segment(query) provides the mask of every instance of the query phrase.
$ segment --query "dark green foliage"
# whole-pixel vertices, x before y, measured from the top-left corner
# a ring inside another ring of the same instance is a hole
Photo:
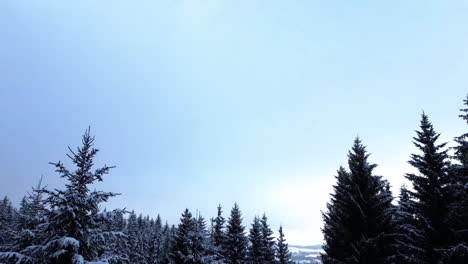
[[[290,264],[292,263],[291,258],[291,253],[289,252],[288,245],[286,242],[285,236],[284,235],[282,226],[280,226],[279,231],[279,236],[277,240],[276,247],[276,255],[277,263],[280,264]]]
[[[42,176],[36,188],[33,188],[31,193],[30,193],[22,199],[18,213],[17,229],[21,231],[15,235],[16,245],[13,251],[22,251],[28,247],[41,242],[42,238],[42,228],[47,220],[46,216],[47,212],[43,196],[44,190],[42,186]]]
[[[200,216],[197,218],[193,218],[192,215],[187,208],[182,215],[179,226],[178,226],[175,237],[175,241],[173,249],[172,258],[175,264],[180,264],[184,263],[191,264],[195,264],[208,263],[208,260],[211,259],[206,244],[205,245],[207,237],[205,220]]]
[[[426,253],[423,247],[426,239],[423,232],[421,232],[416,216],[416,212],[413,201],[411,201],[409,193],[405,186],[402,186],[400,190],[399,201],[394,217],[396,237],[396,253],[393,262],[396,263],[419,264],[427,263],[425,254]]]
[[[388,183],[379,176],[372,175],[372,171],[377,165],[368,163],[368,156],[365,147],[357,137],[348,157],[349,172],[342,168],[338,169],[337,181],[331,201],[327,206],[328,212],[323,214],[325,224],[323,230],[325,241],[324,249],[325,253],[322,257],[324,263],[351,263],[370,264],[387,263],[388,259],[392,257],[393,253],[388,245],[392,243],[392,234],[391,215],[393,208],[391,204],[392,196],[388,187]]]
[[[261,222],[262,237],[264,246],[264,258],[263,263],[268,264],[268,263],[272,264],[275,263],[275,240],[273,235],[273,231],[270,228],[268,224],[268,220],[265,214],[263,214],[262,218],[260,222]]]
[[[418,225],[425,238],[424,240],[425,244],[423,247],[425,249],[428,262],[434,263],[441,258],[439,251],[447,245],[448,240],[449,228],[445,223],[448,216],[448,208],[447,199],[448,195],[446,186],[449,182],[447,171],[449,163],[447,151],[445,148],[446,143],[438,144],[437,141],[440,135],[435,131],[426,114],[423,113],[421,119],[420,130],[416,131],[417,135],[414,139],[414,144],[419,150],[421,154],[412,154],[409,162],[414,168],[418,170],[419,174],[407,174],[406,177],[412,184],[414,191],[410,192],[411,197],[414,198],[414,206],[415,212],[419,221]]]
[[[192,243],[191,237],[193,232],[195,228],[194,224],[195,224],[194,220],[192,219],[192,215],[187,208],[182,215],[181,219],[176,232],[174,248],[173,249],[173,257],[174,263],[178,264],[183,263],[194,263],[193,259],[191,259],[192,255],[192,247],[191,243]]]
[[[224,226],[226,221],[222,215],[222,208],[220,204],[217,209],[217,214],[216,218],[213,219],[213,235],[212,233],[213,239],[213,245],[218,248],[221,248],[225,241],[226,237],[225,231],[224,230]]]
[[[176,230],[174,226],[171,227],[166,223],[163,228],[162,235],[163,235],[162,244],[162,249],[161,264],[167,264],[172,263],[172,260],[171,255],[174,250],[175,242]]]
[[[245,263],[246,259],[247,242],[245,235],[245,229],[242,223],[242,217],[240,209],[236,203],[232,209],[230,217],[227,224],[227,229],[225,247],[225,261],[229,264],[238,264]]]
[[[264,238],[263,234],[262,225],[259,218],[255,217],[250,230],[249,234],[249,238],[250,244],[248,248],[248,263],[255,264],[260,264],[265,263],[265,253],[266,251]]]
[[[468,178],[468,133],[465,133],[455,138],[456,147],[454,147],[455,153],[453,158],[455,162],[450,168],[449,177],[450,175],[449,183],[447,187],[448,213],[447,221],[446,225],[450,227],[450,231],[448,240],[448,244],[443,252],[443,260],[447,263],[468,263]],[[462,113],[458,116],[468,123],[468,95],[464,101],[465,108],[461,109]]]
[[[12,205],[8,197],[5,196],[0,202],[0,244],[1,246],[0,250],[5,250],[7,251],[11,249],[11,243],[13,243],[12,239],[14,236],[15,231],[14,227],[15,215],[15,210]]]

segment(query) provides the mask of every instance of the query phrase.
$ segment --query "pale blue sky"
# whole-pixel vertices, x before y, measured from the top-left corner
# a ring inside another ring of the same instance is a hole
[[[61,186],[48,161],[65,160],[66,146],[78,146],[82,132],[90,125],[96,137],[96,146],[101,149],[98,161],[117,166],[98,188],[124,193],[109,203],[108,207],[125,207],[147,214],[159,214],[176,224],[184,207],[200,211],[207,217],[214,216],[218,202],[223,205],[227,214],[235,200],[245,214],[244,224],[249,225],[254,215],[266,212],[276,229],[281,222],[291,243],[312,244],[321,242],[321,217],[338,165],[345,165],[347,152],[356,134],[361,136],[372,155],[370,160],[379,164],[376,172],[385,175],[396,188],[402,183],[404,173],[410,169],[406,163],[413,148],[411,142],[422,108],[426,111],[445,141],[467,129],[457,115],[468,86],[468,1],[431,1],[427,0],[357,1],[219,1],[160,0],[142,1],[7,1],[0,1],[0,94],[1,128],[0,164],[2,168],[0,195],[10,195],[15,202],[44,174],[44,181],[51,187]]]

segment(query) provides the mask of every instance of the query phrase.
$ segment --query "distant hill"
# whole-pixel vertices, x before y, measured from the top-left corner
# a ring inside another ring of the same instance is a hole
[[[302,264],[312,264],[321,263],[320,257],[320,253],[322,253],[322,245],[289,245],[290,252],[292,253],[292,259],[295,263]]]

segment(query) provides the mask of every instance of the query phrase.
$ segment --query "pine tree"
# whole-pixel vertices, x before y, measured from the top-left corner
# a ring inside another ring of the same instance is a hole
[[[15,212],[10,200],[6,195],[0,202],[0,250],[4,251],[5,250],[12,250],[12,243],[13,243],[12,239],[16,230],[14,226]]]
[[[279,236],[277,240],[276,247],[276,255],[277,263],[280,264],[291,264],[292,262],[291,257],[291,253],[289,252],[288,245],[286,242],[285,236],[284,235],[282,226],[280,226],[279,231]]]
[[[449,239],[447,248],[443,252],[443,259],[445,263],[468,263],[468,133],[465,133],[455,138],[456,146],[453,148],[455,152],[453,158],[455,162],[450,168],[449,181],[447,188],[448,211],[447,224],[450,228]],[[468,123],[468,94],[463,102],[466,108],[460,109],[461,114],[458,116]]]
[[[150,260],[149,263],[154,264],[158,264],[162,262],[163,240],[163,233],[162,221],[159,214],[158,214],[156,219],[152,227],[150,244],[149,251]]]
[[[143,254],[144,250],[143,245],[142,231],[139,225],[139,218],[133,210],[128,217],[126,232],[128,236],[128,241],[127,239],[128,247],[128,251],[127,253],[129,257],[129,261],[132,263],[140,263],[144,262],[144,258]]]
[[[214,247],[208,233],[205,220],[200,214],[196,220],[194,236],[194,245],[196,246],[194,251],[196,251],[195,255],[200,257],[198,262],[203,263],[218,263],[219,261]]]
[[[46,190],[42,191],[49,196],[44,200],[48,208],[47,215],[48,222],[44,227],[42,235],[43,239],[41,245],[30,246],[20,253],[14,252],[9,255],[17,259],[18,263],[24,262],[35,263],[80,263],[86,260],[97,260],[100,256],[104,246],[100,240],[102,236],[98,221],[99,205],[117,194],[106,192],[89,190],[90,185],[98,181],[102,181],[103,176],[107,174],[112,167],[106,166],[93,171],[93,160],[98,151],[93,146],[94,138],[90,134],[89,128],[82,137],[82,145],[75,154],[69,147],[70,152],[68,156],[76,167],[76,171],[69,171],[62,162],[52,163],[62,178],[66,179],[67,183],[64,190]]]
[[[249,234],[249,238],[250,244],[248,248],[248,253],[247,262],[250,264],[261,264],[265,263],[265,251],[266,251],[264,238],[262,224],[259,218],[255,217],[250,230]]]
[[[226,221],[222,215],[222,208],[220,204],[217,209],[217,215],[215,219],[214,217],[213,224],[213,243],[215,247],[219,249],[217,253],[222,253],[221,248],[225,241],[226,235],[224,231],[224,226]]]
[[[242,215],[237,203],[232,207],[230,218],[228,219],[226,237],[225,246],[224,244],[226,262],[229,264],[241,264],[245,263],[246,257],[247,242],[245,235],[245,229],[242,223]]]
[[[407,174],[406,178],[412,183],[414,191],[409,192],[414,200],[414,206],[419,223],[421,229],[425,238],[426,245],[423,246],[426,252],[428,262],[435,263],[441,258],[437,251],[447,246],[449,230],[445,222],[448,216],[447,193],[446,186],[448,182],[447,169],[449,164],[447,150],[445,150],[446,143],[438,144],[437,141],[440,135],[435,131],[426,114],[423,113],[421,118],[420,127],[420,131],[416,131],[417,135],[414,139],[414,145],[420,150],[421,154],[412,154],[409,163],[420,172],[417,174]]]
[[[111,211],[104,210],[100,215],[101,219],[100,224],[102,232],[102,242],[104,245],[104,249],[101,258],[105,260],[111,264],[120,264],[129,263],[129,258],[128,237],[125,232],[126,225],[126,221],[124,216],[127,212],[121,209],[115,209]]]
[[[265,214],[264,213],[261,220],[262,232],[262,237],[264,245],[264,263],[267,264],[274,264],[275,262],[275,243],[273,233],[268,224],[268,220]]]
[[[173,251],[173,259],[175,264],[190,263],[194,263],[192,259],[191,240],[190,236],[194,228],[193,223],[192,215],[188,209],[186,209],[183,214],[177,229],[175,239],[175,243]]]
[[[175,238],[175,242],[173,250],[173,260],[175,264],[181,264],[183,263],[194,264],[209,263],[205,260],[206,254],[204,245],[204,241],[206,232],[206,225],[203,218],[193,218],[192,215],[187,208],[182,215],[181,221],[177,229]]]
[[[425,239],[424,235],[419,228],[413,201],[411,201],[409,191],[403,185],[400,190],[399,201],[394,217],[396,236],[396,253],[393,262],[396,263],[419,264],[423,264],[427,263],[425,255],[425,250],[422,248],[424,244]]]
[[[350,221],[350,214],[345,211],[351,207],[353,202],[349,198],[351,191],[351,179],[349,173],[342,167],[340,167],[335,177],[337,182],[333,189],[334,191],[332,195],[331,202],[327,203],[327,213],[322,213],[324,221],[324,226],[322,229],[325,241],[323,248],[326,254],[322,255],[323,263],[339,263],[339,261],[344,262],[345,258],[351,254],[351,248],[349,247],[350,237],[350,231],[345,227]]]
[[[391,215],[393,211],[391,194],[388,187],[388,183],[379,176],[374,176],[372,172],[376,165],[368,163],[368,156],[365,147],[357,137],[348,156],[349,173],[341,167],[337,177],[338,183],[334,187],[331,202],[327,205],[328,211],[324,215],[325,224],[323,230],[325,237],[324,254],[322,258],[324,263],[348,263],[373,264],[386,263],[392,255],[388,248],[392,242],[390,238],[392,234]]]
[[[13,251],[21,251],[30,246],[41,242],[42,239],[41,234],[41,228],[46,222],[47,209],[45,207],[45,201],[43,197],[44,191],[45,190],[42,186],[42,176],[36,188],[32,188],[32,192],[23,198],[20,204],[20,208],[18,212],[18,234],[15,236],[16,244]]]
[[[162,230],[162,234],[163,238],[162,249],[161,264],[168,264],[173,263],[172,260],[172,252],[174,251],[174,247],[176,231],[174,226],[170,227],[169,226],[167,221]]]

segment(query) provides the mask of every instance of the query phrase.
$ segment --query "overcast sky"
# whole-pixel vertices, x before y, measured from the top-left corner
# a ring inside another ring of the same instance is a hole
[[[346,163],[346,155],[356,135],[360,136],[372,154],[370,161],[380,164],[375,173],[385,175],[397,189],[410,169],[406,162],[414,149],[411,142],[423,108],[446,141],[467,130],[457,114],[468,88],[468,4],[467,0],[441,1],[417,0],[367,1],[362,0],[290,1],[153,0],[145,1],[29,1],[3,0],[0,4],[0,158],[1,174],[0,195],[8,195],[16,203],[41,176],[50,187],[61,187],[62,183],[48,161],[66,160],[67,146],[76,147],[84,130],[90,125],[100,151],[97,164],[117,165],[97,188],[123,193],[104,206],[109,208],[123,207],[154,216],[158,213],[171,223],[176,224],[184,208],[198,210],[208,218],[214,216],[218,202],[223,205],[226,218],[235,200],[243,211],[245,225],[250,225],[254,215],[266,213],[275,229],[282,223],[291,244],[321,244],[321,213],[329,196],[336,169]]]

